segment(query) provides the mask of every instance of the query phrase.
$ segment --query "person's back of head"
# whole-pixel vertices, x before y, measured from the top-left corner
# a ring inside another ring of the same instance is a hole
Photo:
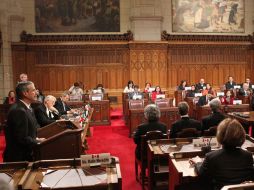
[[[144,115],[146,119],[150,122],[154,121],[158,121],[161,115],[161,113],[157,105],[153,104],[150,104],[146,106],[144,110]]]
[[[178,107],[179,114],[182,116],[185,115],[187,115],[189,111],[189,104],[188,106],[187,102],[179,102]]]
[[[235,119],[233,119],[227,118],[220,123],[217,129],[217,135],[216,135],[218,143],[220,143],[223,147],[228,148],[232,148],[241,147],[245,140],[245,136],[246,134],[244,129],[240,123]]]
[[[209,102],[210,109],[211,107],[212,112],[218,112],[221,106],[221,101],[217,98],[213,99]]]

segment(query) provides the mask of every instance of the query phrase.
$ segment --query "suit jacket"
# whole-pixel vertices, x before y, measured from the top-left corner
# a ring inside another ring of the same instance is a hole
[[[186,93],[186,97],[195,97],[195,93],[197,93],[195,89],[195,91],[190,90]]]
[[[203,90],[203,87],[206,87],[206,83],[205,82],[202,86],[200,83],[197,83],[196,86],[196,90],[201,91],[199,90]]]
[[[206,95],[202,96],[201,96],[198,101],[197,105],[202,106],[203,106],[207,104],[207,99]]]
[[[200,122],[193,119],[191,119],[188,117],[182,117],[181,119],[173,123],[170,131],[170,138],[177,138],[177,133],[182,131],[183,129],[190,128],[196,128],[197,130],[201,130],[201,124]]]
[[[154,122],[145,123],[138,126],[136,132],[134,136],[134,141],[137,146],[135,151],[136,157],[140,159],[141,158],[140,154],[141,150],[141,136],[146,134],[147,132],[152,131],[157,131],[155,130],[161,131],[161,132],[166,134],[167,133],[167,129],[166,125],[157,121],[152,121]]]
[[[67,113],[67,111],[71,110],[71,108],[59,98],[57,98],[57,99],[54,106],[58,111],[60,115],[68,114]],[[64,108],[65,105],[65,110]]]
[[[225,119],[225,115],[220,112],[215,112],[210,115],[206,116],[202,118],[202,130],[206,130],[210,128],[210,127],[217,126],[221,121]]]
[[[4,153],[4,162],[28,161],[32,161],[33,157],[33,148],[37,143],[36,139],[37,135],[37,128],[39,128],[40,127],[37,121],[33,112],[27,108],[25,104],[22,102],[18,100],[10,109],[7,118],[7,125],[5,131],[6,147]]]
[[[236,82],[234,82],[233,80],[232,85],[229,81],[225,83],[226,90],[234,89],[235,84],[236,86]]]
[[[250,91],[248,90],[245,92],[242,88],[240,89],[239,90],[238,95],[243,96],[249,96],[250,95]]]
[[[51,111],[52,117],[52,118],[49,117],[46,110],[47,110],[45,105],[44,104],[40,104],[35,110],[35,115],[37,120],[41,127],[43,127],[49,124],[55,122],[58,118],[59,120],[59,116],[56,113],[52,112]]]
[[[249,181],[254,179],[254,175],[253,160],[251,153],[240,148],[236,148],[230,149],[222,148],[222,149],[211,152],[207,154],[203,163],[197,164],[195,165],[195,169],[197,173],[205,179],[209,179],[209,181],[212,181],[216,190],[226,185],[239,184],[245,181]]]

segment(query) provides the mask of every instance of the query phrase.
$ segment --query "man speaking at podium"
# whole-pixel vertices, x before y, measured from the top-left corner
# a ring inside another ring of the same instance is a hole
[[[28,161],[32,161],[33,157],[33,146],[42,141],[46,139],[42,138],[37,138],[37,128],[40,127],[36,119],[32,109],[30,105],[36,100],[36,90],[34,85],[31,81],[22,82],[18,83],[16,89],[16,93],[18,101],[10,108],[7,118],[7,125],[5,131],[6,148],[5,148],[3,161],[5,162]]]

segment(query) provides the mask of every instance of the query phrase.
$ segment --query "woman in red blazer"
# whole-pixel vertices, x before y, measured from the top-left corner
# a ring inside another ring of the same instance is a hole
[[[161,90],[160,86],[156,86],[155,90],[152,92],[151,98],[153,102],[156,100],[156,96],[159,94],[163,94]]]
[[[231,92],[229,89],[226,93],[226,96],[225,96],[221,98],[220,99],[222,104],[225,105],[232,105],[234,100],[234,98],[231,94]]]

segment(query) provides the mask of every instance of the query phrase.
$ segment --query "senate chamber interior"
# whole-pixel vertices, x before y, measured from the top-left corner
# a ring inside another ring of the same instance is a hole
[[[0,189],[36,189],[145,190],[167,189],[172,190],[254,190],[254,184],[254,21],[254,0],[22,0],[1,0],[0,15]]]

